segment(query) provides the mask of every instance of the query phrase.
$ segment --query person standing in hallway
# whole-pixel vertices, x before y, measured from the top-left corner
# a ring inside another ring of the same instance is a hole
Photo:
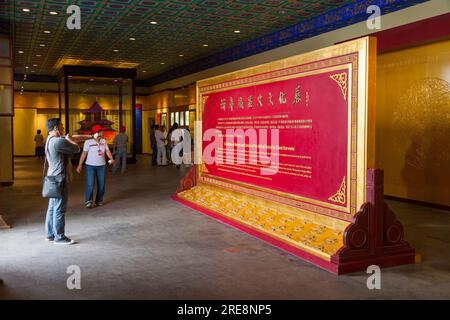
[[[105,176],[106,166],[105,153],[110,160],[109,163],[112,164],[114,163],[113,155],[110,151],[106,141],[103,137],[103,128],[99,125],[93,125],[91,132],[93,138],[85,141],[82,154],[81,155],[77,169],[77,173],[81,173],[84,161],[86,160],[85,168],[86,170],[86,183],[85,202],[86,208],[92,208],[96,206],[102,206],[105,190]],[[97,184],[97,191],[95,199],[95,203],[93,200],[94,178],[96,178]]]
[[[52,118],[47,120],[46,127],[49,133],[45,146],[45,154],[48,165],[47,176],[51,176],[64,175],[66,180],[62,198],[49,198],[48,208],[46,216],[45,227],[46,236],[45,240],[50,241],[54,241],[54,244],[71,244],[76,243],[65,235],[65,213],[67,208],[68,194],[69,173],[67,167],[70,161],[69,155],[78,153],[80,150],[76,142],[71,139],[70,135],[62,136],[64,128],[59,118]]]
[[[157,142],[155,136],[156,129],[156,125],[153,124],[151,127],[150,139],[152,152],[152,165],[156,165],[157,163]]]
[[[172,152],[172,147],[173,149],[174,144],[171,137],[174,130],[175,130],[178,128],[178,124],[175,122],[171,127],[169,130],[167,137],[167,141],[168,157],[170,163],[173,163],[171,152]]]
[[[155,133],[155,137],[157,144],[157,164],[160,166],[166,166],[167,164],[166,151],[165,138],[163,132],[160,130],[158,125],[156,125],[157,129]]]
[[[120,133],[114,138],[113,145],[113,152],[115,155],[115,161],[112,172],[115,173],[117,170],[120,165],[121,167],[121,171],[122,175],[124,173],[126,169],[127,155],[127,149],[128,137],[125,132],[126,132],[126,129],[123,125],[120,129]]]
[[[45,153],[44,148],[45,143],[44,142],[44,138],[42,134],[40,128],[39,130],[38,128],[37,133],[34,138],[35,144],[35,156],[39,158],[37,159],[41,159],[44,158]]]

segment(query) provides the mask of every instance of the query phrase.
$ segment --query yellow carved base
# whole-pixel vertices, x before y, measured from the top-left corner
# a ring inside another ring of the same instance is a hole
[[[235,192],[224,188],[206,184],[200,184],[192,188],[178,194],[180,198],[239,222],[258,231],[269,235],[290,245],[328,261],[335,252],[343,246],[343,233],[349,222],[333,219],[306,211],[249,195]]]

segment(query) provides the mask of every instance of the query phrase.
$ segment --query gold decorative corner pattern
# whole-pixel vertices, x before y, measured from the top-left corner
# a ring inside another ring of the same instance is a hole
[[[344,100],[347,100],[347,73],[345,72],[337,74],[335,74],[330,76],[331,80],[332,79],[340,86],[342,94],[343,94]]]
[[[341,204],[345,204],[346,202],[346,176],[344,176],[340,187],[336,194],[328,198],[330,201]]]
[[[203,113],[205,106],[205,105],[209,97],[210,96],[202,96],[202,104],[201,109]]]

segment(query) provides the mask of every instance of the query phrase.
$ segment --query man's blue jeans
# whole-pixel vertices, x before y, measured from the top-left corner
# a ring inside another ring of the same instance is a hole
[[[86,189],[85,198],[86,202],[93,201],[94,179],[96,176],[97,184],[97,191],[95,199],[95,203],[103,202],[103,198],[105,191],[105,171],[106,165],[101,166],[97,166],[85,165],[86,177]]]
[[[66,184],[63,194],[63,198],[49,198],[48,210],[47,210],[45,226],[46,238],[53,238],[56,240],[61,240],[65,235],[65,213],[67,208],[68,196],[68,188]]]

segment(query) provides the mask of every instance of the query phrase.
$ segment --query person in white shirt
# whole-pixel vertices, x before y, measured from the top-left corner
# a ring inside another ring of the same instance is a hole
[[[165,141],[166,140],[162,131],[160,130],[159,125],[156,125],[155,140],[156,138],[157,146],[157,164],[160,166],[166,166],[167,164],[166,152]]]
[[[103,199],[105,191],[105,172],[106,167],[105,152],[108,157],[110,165],[114,163],[113,156],[109,149],[106,141],[103,137],[103,128],[99,125],[93,125],[91,132],[93,138],[85,141],[82,154],[81,155],[77,169],[77,173],[81,173],[84,161],[86,160],[85,169],[86,167],[86,190],[85,194],[86,206],[88,208],[92,208],[96,206],[103,206]],[[95,201],[93,201],[94,177],[96,177],[97,183],[97,191]]]

